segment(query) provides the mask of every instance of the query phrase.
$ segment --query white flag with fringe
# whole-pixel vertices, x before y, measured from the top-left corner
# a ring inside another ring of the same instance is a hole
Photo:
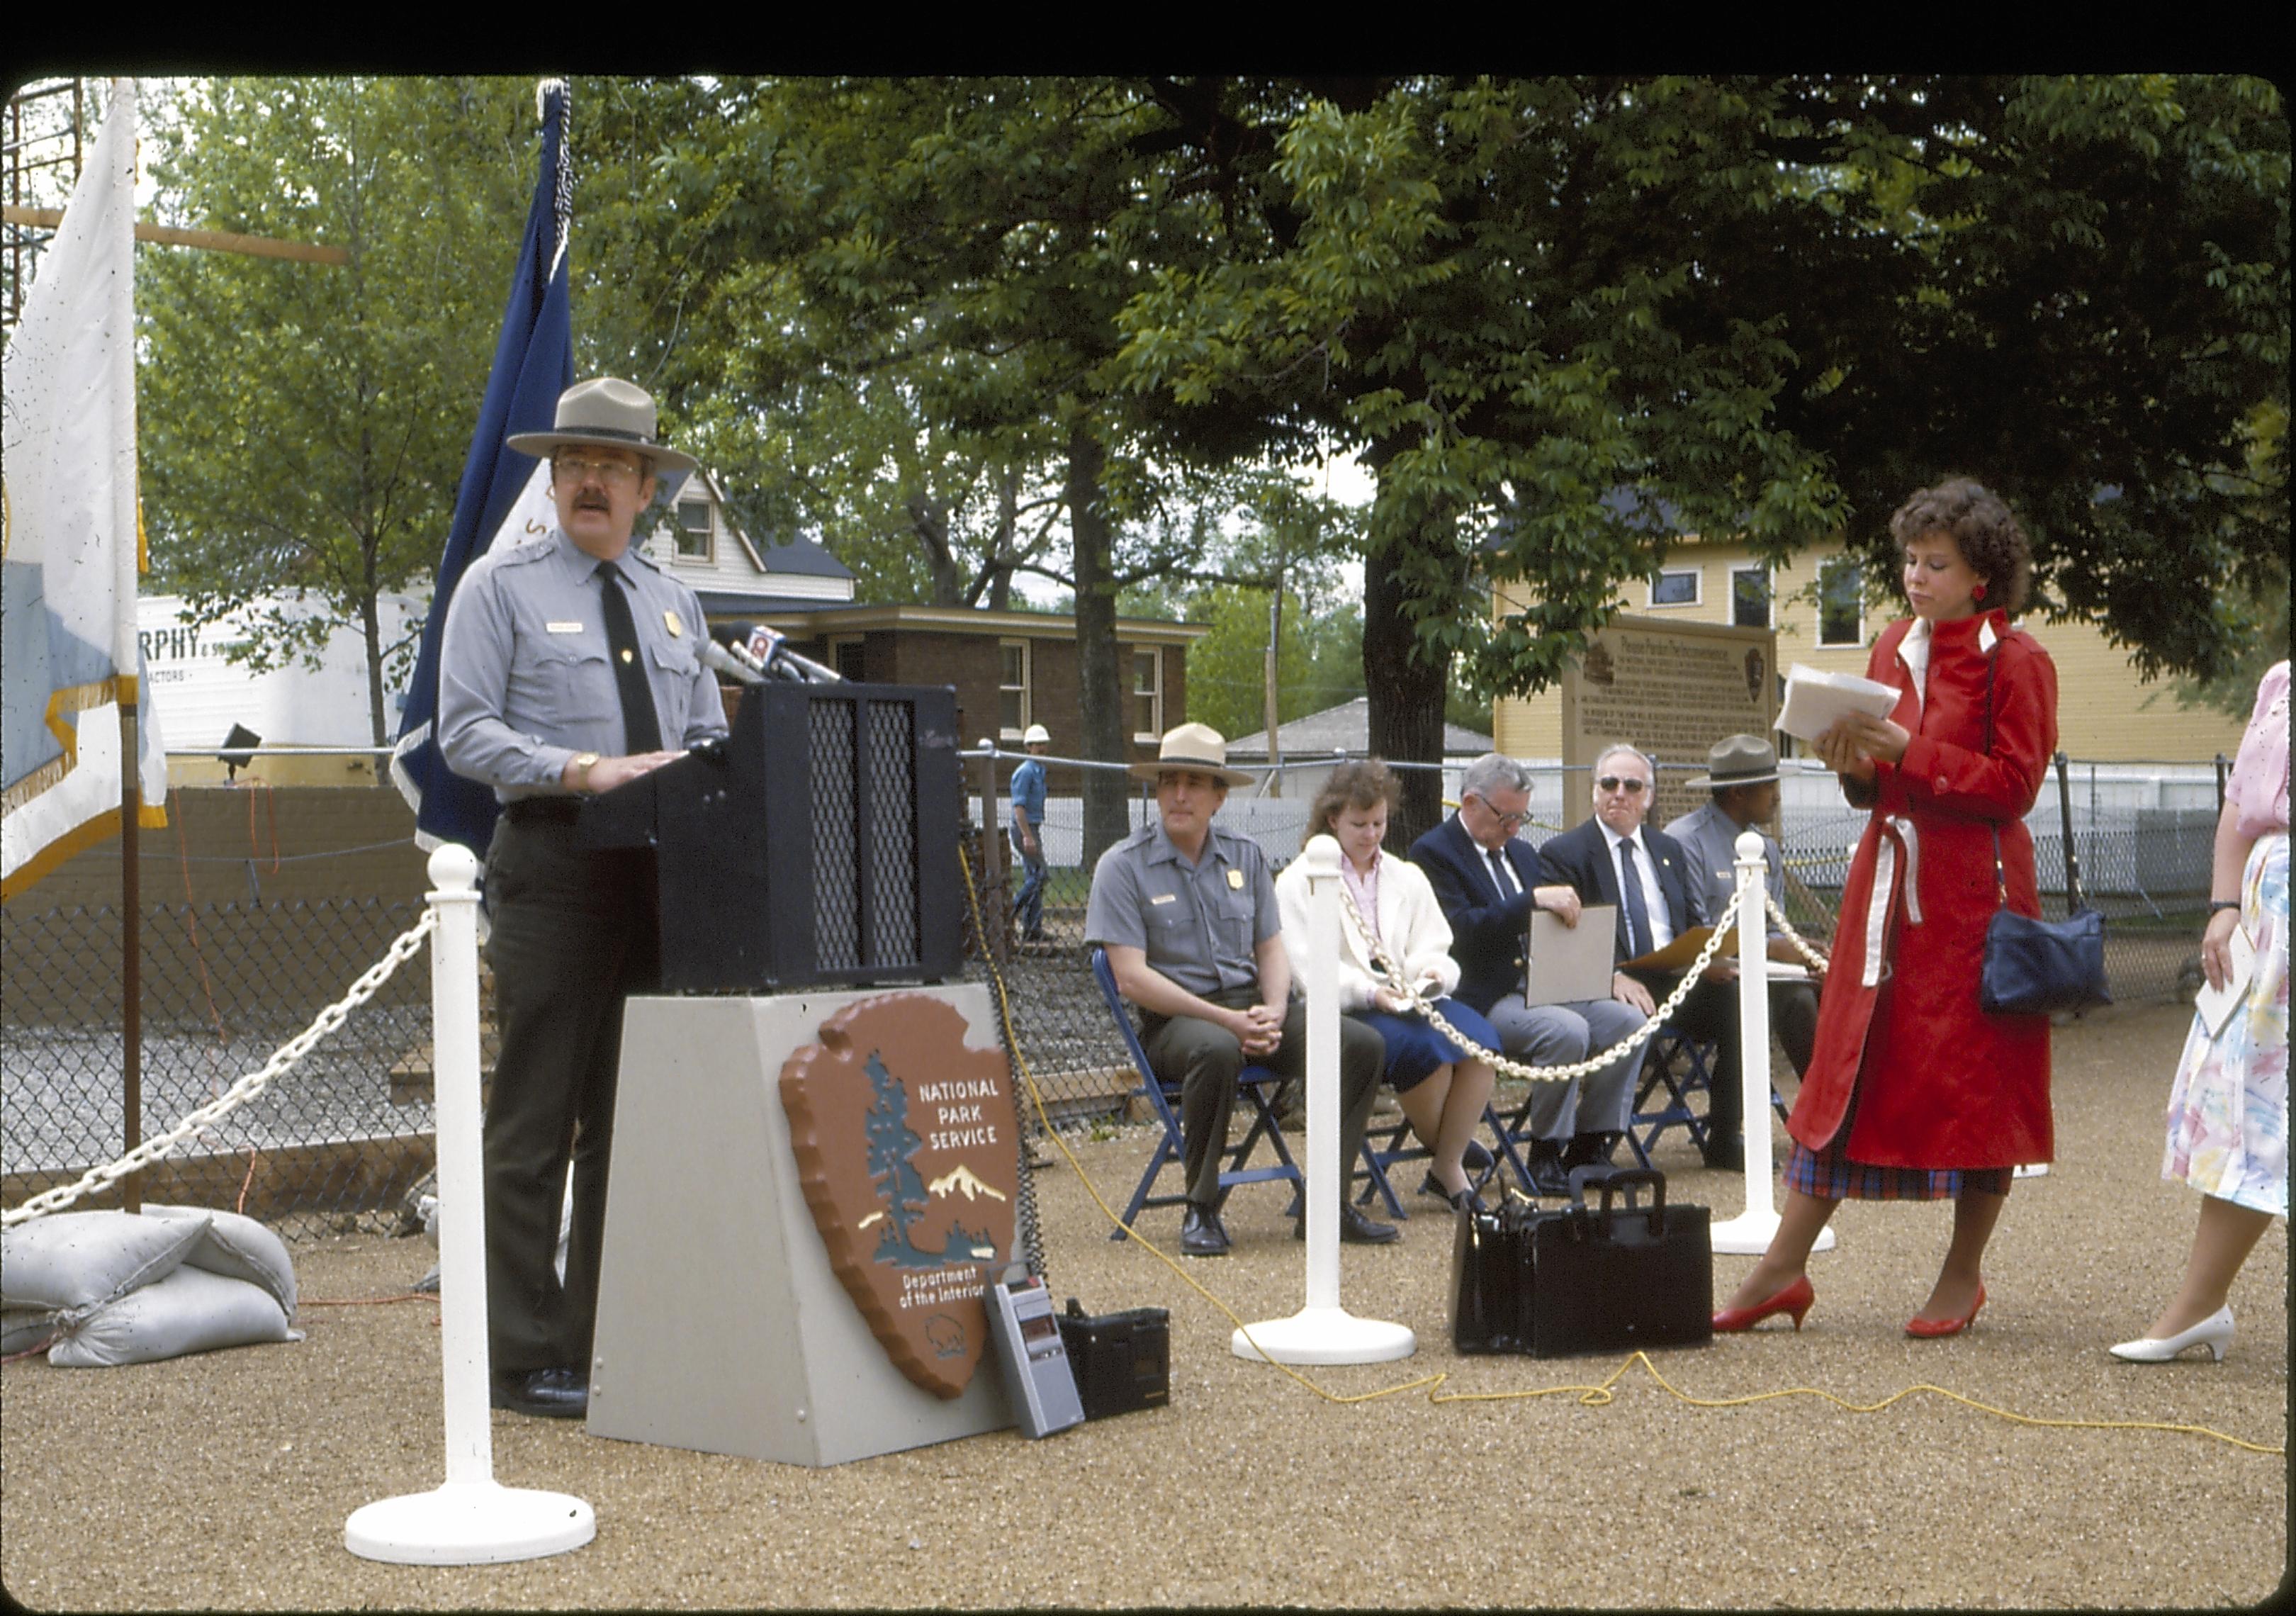
[[[123,801],[119,704],[136,698],[142,668],[136,636],[137,514],[133,293],[136,103],[133,80],[114,80],[107,118],[53,241],[47,244],[4,357],[4,544],[0,546],[0,898],[14,897],[75,852],[118,832]],[[148,702],[138,712],[142,824],[165,825],[166,764],[156,722]]]

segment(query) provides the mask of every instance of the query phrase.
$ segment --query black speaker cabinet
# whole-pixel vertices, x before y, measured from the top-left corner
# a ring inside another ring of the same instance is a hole
[[[665,991],[749,993],[769,989],[939,981],[956,973],[964,931],[958,837],[961,798],[954,691],[948,687],[774,681],[745,690],[723,751],[693,754],[586,803],[580,824],[584,843],[595,848],[652,846],[657,855]]]

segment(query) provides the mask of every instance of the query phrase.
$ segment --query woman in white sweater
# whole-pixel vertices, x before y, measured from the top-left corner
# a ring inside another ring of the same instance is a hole
[[[1488,1062],[1436,1030],[1402,990],[1406,985],[1431,1001],[1464,1038],[1484,1049],[1497,1047],[1497,1035],[1480,1013],[1447,997],[1457,984],[1461,971],[1449,954],[1452,933],[1425,875],[1412,864],[1382,850],[1396,784],[1391,770],[1376,759],[1341,765],[1311,807],[1305,840],[1328,833],[1341,847],[1341,885],[1363,928],[1343,920],[1339,940],[1338,979],[1341,1011],[1379,1030],[1386,1041],[1386,1076],[1415,1133],[1430,1148],[1431,1185],[1456,1208],[1480,1208],[1464,1160],[1492,1091],[1495,1073]],[[1283,939],[1296,978],[1304,978],[1310,945],[1308,888],[1304,865],[1295,859],[1276,880]],[[1376,966],[1362,934],[1372,933],[1401,971],[1403,982],[1391,981]]]

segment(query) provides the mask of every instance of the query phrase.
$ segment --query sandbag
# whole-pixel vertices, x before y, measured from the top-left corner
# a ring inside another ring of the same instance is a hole
[[[291,1260],[283,1240],[273,1231],[257,1220],[236,1212],[147,1203],[144,1215],[163,1219],[208,1218],[207,1235],[185,1253],[184,1264],[215,1274],[254,1283],[270,1293],[291,1320],[297,1304],[297,1284]]]
[[[69,1316],[100,1308],[174,1272],[205,1236],[209,1223],[205,1212],[180,1218],[151,1218],[121,1210],[51,1214],[0,1232],[0,1308],[39,1309]]]
[[[190,1353],[257,1342],[301,1340],[276,1300],[264,1286],[186,1265],[88,1316],[48,1350],[47,1362],[59,1366],[106,1366],[156,1361]]]
[[[0,1308],[0,1358],[37,1349],[57,1332],[56,1313],[50,1308]]]

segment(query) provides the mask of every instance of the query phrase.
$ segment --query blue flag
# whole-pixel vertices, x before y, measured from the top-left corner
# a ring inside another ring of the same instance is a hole
[[[463,476],[392,761],[392,776],[417,813],[417,843],[427,849],[458,841],[483,857],[499,810],[491,788],[454,774],[442,759],[434,734],[443,634],[452,594],[470,564],[506,533],[522,533],[531,521],[554,521],[545,463],[506,447],[509,435],[552,429],[558,398],[573,381],[567,249],[572,187],[566,159],[568,91],[562,80],[542,86],[542,163],[493,365]]]

